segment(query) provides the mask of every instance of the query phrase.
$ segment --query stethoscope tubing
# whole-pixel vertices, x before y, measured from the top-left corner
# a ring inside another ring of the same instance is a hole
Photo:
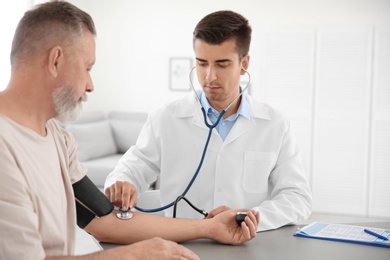
[[[206,115],[204,108],[202,107],[201,109],[205,119],[205,122],[209,130],[205,145],[202,154],[200,161],[196,170],[192,178],[186,188],[181,195],[182,197],[186,197],[185,196],[192,186],[199,173],[204,161],[204,160],[211,137],[212,131],[218,124],[223,115],[226,111],[224,110],[221,112],[218,118],[214,124],[210,124],[207,122]],[[150,209],[145,209],[137,206],[134,208],[140,211],[149,213],[158,212],[167,209],[171,207],[175,204],[175,201],[172,201],[172,202],[164,206],[158,208]]]
[[[242,95],[248,87],[250,82],[250,74],[245,70],[249,77],[249,80],[246,86],[234,100],[224,109],[220,113],[217,119],[214,124],[210,124],[207,120],[207,118],[205,110],[201,104],[197,93],[194,87],[192,82],[191,75],[195,67],[193,67],[190,72],[189,76],[190,80],[190,83],[195,94],[196,98],[201,106],[201,110],[203,115],[205,125],[209,128],[208,134],[202,154],[200,161],[196,170],[192,178],[183,192],[180,196],[183,197],[187,194],[197,177],[200,171],[203,164],[206,153],[208,148],[209,142],[211,138],[212,131],[219,123],[221,119],[226,112],[230,107],[238,98],[242,96]],[[162,211],[171,207],[175,205],[176,200],[170,203],[158,208],[147,209],[136,206],[135,207],[136,210],[147,213],[152,213]]]

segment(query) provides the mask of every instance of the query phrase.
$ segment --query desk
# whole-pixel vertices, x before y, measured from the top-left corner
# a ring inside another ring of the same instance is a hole
[[[181,243],[184,246],[192,250],[202,259],[232,259],[249,260],[253,259],[280,260],[286,259],[291,260],[297,259],[302,260],[310,259],[321,260],[321,259],[332,260],[336,259],[349,260],[361,259],[368,260],[390,259],[390,249],[378,247],[347,243],[314,239],[307,238],[295,237],[293,235],[299,226],[287,226],[271,231],[261,232],[257,234],[256,238],[240,246],[223,245],[211,240],[202,239]],[[390,228],[390,222],[372,222],[368,223],[348,223],[353,225],[383,228]],[[101,243],[104,249],[115,247],[116,245]]]

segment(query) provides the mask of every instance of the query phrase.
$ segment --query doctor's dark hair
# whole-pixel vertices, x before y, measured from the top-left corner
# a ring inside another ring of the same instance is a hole
[[[241,15],[232,11],[226,10],[211,13],[204,17],[196,26],[193,33],[193,47],[196,40],[201,40],[209,44],[216,45],[220,44],[226,41],[226,40],[235,39],[236,47],[236,51],[238,52],[240,60],[248,54],[250,46],[252,29],[247,19]]]
[[[96,31],[94,23],[90,15],[71,4],[63,1],[53,1],[38,5],[24,14],[18,25],[14,35],[10,57],[12,68],[20,63],[27,62],[34,55],[45,52],[57,45],[63,46],[76,44],[83,34],[84,30],[88,31],[94,36],[96,36]]]

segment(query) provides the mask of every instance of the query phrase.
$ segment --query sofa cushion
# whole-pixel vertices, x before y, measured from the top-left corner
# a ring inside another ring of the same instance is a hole
[[[118,162],[122,156],[122,154],[115,154],[113,155],[112,155],[83,162],[83,165],[87,167],[87,175],[97,187],[103,190],[105,181],[108,174],[112,171],[113,171]]]
[[[117,150],[109,122],[106,120],[101,121],[76,124],[69,124],[66,128],[69,132],[73,134],[78,143],[77,156],[80,161],[84,161],[105,156],[117,153]]]
[[[147,117],[147,113],[139,113],[117,112],[114,111],[109,114],[109,118],[111,125],[115,141],[118,148],[118,153],[125,153],[131,146],[135,144],[139,134],[142,128],[146,121]]]
[[[105,120],[106,119],[106,115],[104,112],[98,111],[86,111],[82,110],[76,120],[68,122],[68,124],[76,124],[87,123]]]

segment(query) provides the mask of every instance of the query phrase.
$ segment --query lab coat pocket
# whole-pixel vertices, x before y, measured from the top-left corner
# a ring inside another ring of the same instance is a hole
[[[268,190],[268,184],[270,172],[274,168],[277,156],[278,154],[271,152],[246,151],[244,155],[244,161],[243,184],[243,188],[246,192],[251,193],[266,193]]]

